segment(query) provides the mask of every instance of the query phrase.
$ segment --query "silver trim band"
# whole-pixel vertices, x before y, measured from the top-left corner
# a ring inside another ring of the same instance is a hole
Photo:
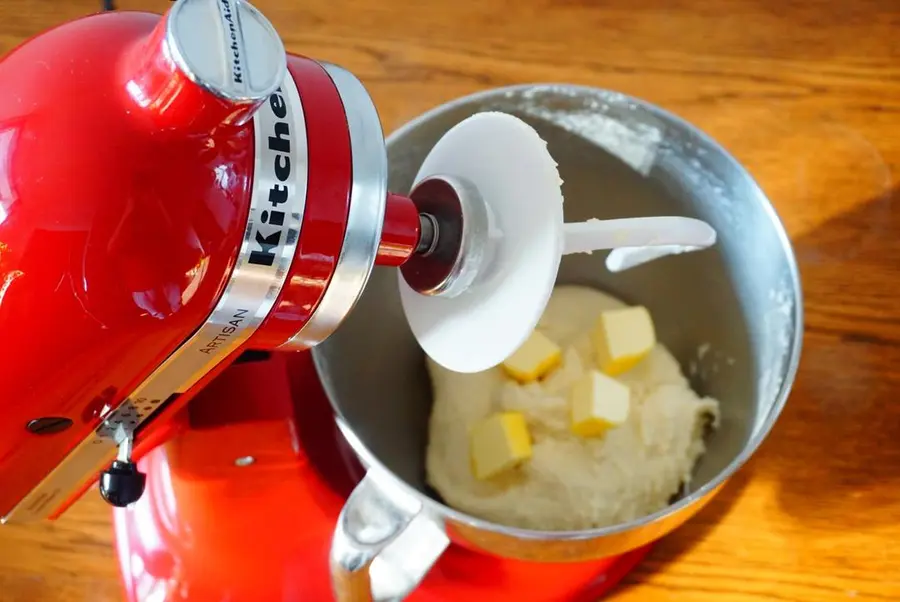
[[[153,416],[172,395],[185,392],[249,338],[268,315],[282,289],[297,247],[306,200],[308,183],[308,141],[301,99],[292,77],[287,73],[282,84],[254,115],[255,156],[254,177],[247,225],[234,270],[220,300],[204,324],[139,386],[86,438],[3,518],[1,523],[46,519],[84,483],[102,471],[115,459],[119,442],[132,436],[137,427]]]
[[[356,304],[371,274],[380,242],[386,208],[388,163],[380,120],[372,99],[360,81],[348,71],[334,65],[322,64],[336,87],[343,103],[349,127],[352,159],[352,184],[347,224],[342,249],[330,283],[309,320],[281,349],[307,349],[323,341],[336,329]]]

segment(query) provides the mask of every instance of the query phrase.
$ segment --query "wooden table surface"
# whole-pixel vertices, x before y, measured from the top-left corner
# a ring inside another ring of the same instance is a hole
[[[897,0],[483,0],[479,2],[454,0],[258,0],[257,5],[277,25],[288,49],[342,64],[357,74],[373,93],[388,132],[432,106],[478,90],[515,83],[558,81],[605,87],[648,99],[699,125],[731,150],[759,180],[783,218],[798,252],[806,298],[807,331],[799,378],[785,412],[759,453],[700,515],[665,540],[612,598],[618,602],[718,602],[900,600],[900,203],[900,189],[893,178],[900,177],[900,6]],[[0,528],[0,601],[105,602],[120,599],[108,510],[91,494],[54,525]],[[0,0],[0,52],[48,26],[97,9],[100,0]],[[165,10],[165,0],[120,0],[120,7]]]

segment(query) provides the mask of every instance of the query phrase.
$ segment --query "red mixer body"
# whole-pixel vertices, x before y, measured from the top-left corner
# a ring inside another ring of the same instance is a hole
[[[0,481],[0,518],[12,522],[57,517],[93,484],[114,458],[124,432],[135,445],[132,455],[147,475],[146,493],[130,507],[114,511],[118,547],[127,599],[204,602],[330,599],[328,550],[339,509],[363,472],[338,431],[306,349],[328,335],[351,306],[356,290],[334,292],[349,282],[363,286],[373,263],[399,266],[413,252],[419,237],[418,215],[410,200],[386,193],[386,161],[376,114],[359,86],[327,65],[289,54],[283,79],[264,94],[214,94],[211,88],[250,79],[234,42],[234,73],[200,75],[185,69],[196,49],[171,50],[172,16],[123,12],[96,15],[62,25],[27,42],[0,60]],[[463,598],[576,601],[596,598],[644,554],[590,564],[536,565],[491,558],[452,545],[412,599],[423,602]],[[367,265],[348,276],[349,241],[361,239],[371,247]],[[370,165],[372,133],[354,130],[374,115],[380,147]]]

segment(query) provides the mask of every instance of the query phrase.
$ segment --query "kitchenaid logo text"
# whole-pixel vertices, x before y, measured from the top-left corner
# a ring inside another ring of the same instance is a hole
[[[204,347],[200,348],[199,352],[209,355],[214,354],[221,345],[227,342],[236,332],[242,328],[242,324],[246,320],[249,310],[243,309],[237,309],[226,324],[222,326],[218,333]]]
[[[243,75],[241,50],[238,39],[238,35],[231,0],[220,0],[219,8],[221,17],[226,30],[226,34],[230,42],[229,48],[233,55],[231,60],[232,78],[235,83],[243,84]]]
[[[270,97],[268,105],[276,120],[260,120],[259,126],[272,128],[263,132],[267,137],[266,152],[263,157],[262,173],[257,175],[257,182],[272,181],[266,201],[272,208],[261,211],[255,234],[251,243],[253,248],[248,262],[255,265],[271,267],[276,259],[277,251],[283,244],[285,236],[284,229],[286,214],[283,207],[288,203],[291,191],[287,185],[292,173],[291,155],[292,151],[291,128],[289,121],[289,107],[285,100],[282,89],[278,88]]]

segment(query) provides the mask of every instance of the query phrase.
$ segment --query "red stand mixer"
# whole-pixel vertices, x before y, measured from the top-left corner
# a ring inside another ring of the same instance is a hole
[[[367,572],[374,559],[361,554],[358,566],[334,566],[333,534],[342,506],[365,472],[344,439],[308,351],[333,333],[355,305],[375,265],[400,267],[407,282],[424,295],[440,290],[462,270],[462,235],[442,236],[470,217],[463,206],[439,219],[421,208],[439,193],[402,196],[387,191],[388,164],[378,115],[363,85],[344,69],[286,53],[275,30],[257,10],[242,0],[178,0],[165,16],[124,11],[93,15],[47,31],[16,48],[0,62],[0,361],[0,515],[6,523],[56,518],[94,484],[113,506],[120,559],[128,600],[248,601],[329,599],[334,587],[340,600],[397,599],[407,592],[371,593],[367,574],[330,578],[336,571]],[[645,547],[620,557],[576,563],[539,563],[488,556],[469,546],[450,545],[410,600],[506,599],[554,601],[596,600],[642,557]],[[377,530],[378,514],[357,518]]]

